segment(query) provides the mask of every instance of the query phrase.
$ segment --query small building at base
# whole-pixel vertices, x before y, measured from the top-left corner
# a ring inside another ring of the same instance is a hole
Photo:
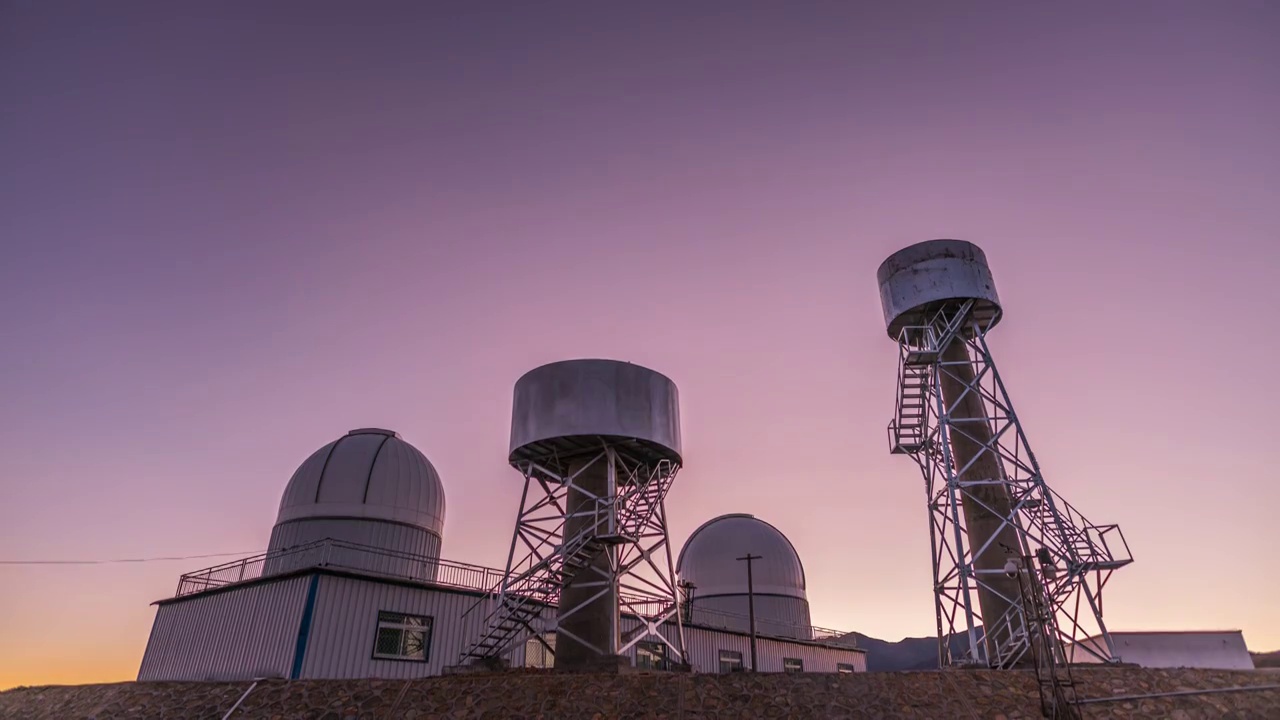
[[[483,631],[505,571],[440,559],[445,492],[436,472],[424,455],[389,430],[358,429],[313,453],[294,474],[283,495],[279,515],[267,553],[182,575],[175,596],[157,602],[157,612],[137,680],[239,680],[257,678],[373,678],[406,679],[439,675],[460,663],[463,652]],[[757,619],[756,668],[763,672],[866,672],[866,654],[837,632],[808,626],[807,603],[803,613]],[[669,641],[683,630],[688,663],[694,672],[733,672],[750,668],[751,641],[745,616],[694,601],[697,607],[682,607],[683,628],[673,619],[657,628]],[[547,667],[555,642],[554,609],[533,619],[531,636],[504,659],[513,667]],[[637,668],[660,670],[670,666],[665,645],[657,640],[633,645],[625,654]],[[624,635],[641,629],[639,619],[622,614],[618,628]]]
[[[1115,652],[1114,657],[1117,662],[1133,664],[1148,668],[1192,668],[1242,670],[1253,670],[1254,665],[1240,630],[1184,631],[1114,631],[1110,633]],[[1097,662],[1092,653],[1071,646],[1069,653],[1075,662]],[[1091,637],[1081,641],[1078,645],[1099,649],[1105,655],[1105,646],[1100,637]]]
[[[436,568],[438,581],[380,575],[350,567],[363,558],[373,564],[381,558],[377,549],[325,541],[306,550],[311,556],[344,555],[343,566],[322,564],[281,574],[230,583],[161,601],[137,680],[235,680],[255,678],[413,678],[439,675],[459,663],[460,654],[482,632],[484,620],[496,600],[480,589],[485,578],[500,578],[502,571],[441,561]],[[760,635],[757,640],[757,665],[761,672],[865,672],[867,659],[863,650],[820,640],[804,641]],[[686,648],[692,671],[710,673],[741,671],[750,665],[750,638],[747,633],[695,625],[684,625]],[[541,642],[554,646],[554,628],[544,624],[540,638],[530,638],[506,658],[513,667],[550,667],[550,657]],[[632,664],[643,669],[667,669],[665,644],[640,642],[626,653]],[[621,630],[625,633],[640,627],[638,619],[622,616]],[[679,630],[673,622],[660,627],[662,634],[671,638]],[[453,582],[474,584],[473,588],[443,586],[441,577]]]

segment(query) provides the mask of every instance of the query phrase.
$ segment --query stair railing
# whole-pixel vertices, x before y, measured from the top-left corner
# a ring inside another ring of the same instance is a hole
[[[469,657],[488,640],[501,636],[504,641],[487,650],[486,656],[492,657],[503,654],[509,646],[508,640],[519,631],[514,629],[499,631],[500,625],[532,602],[541,602],[551,605],[557,604],[560,589],[570,576],[565,566],[566,562],[577,555],[593,540],[600,536],[602,527],[609,530],[613,500],[606,498],[595,498],[590,503],[595,520],[571,538],[563,541],[554,552],[527,568],[516,577],[505,580],[497,586],[499,602],[485,617],[480,637],[464,651],[463,657]],[[492,594],[474,604],[468,613],[478,605],[492,599]],[[586,559],[579,571],[589,565],[591,560]],[[535,556],[531,553],[520,565]],[[559,567],[555,564],[559,557]]]

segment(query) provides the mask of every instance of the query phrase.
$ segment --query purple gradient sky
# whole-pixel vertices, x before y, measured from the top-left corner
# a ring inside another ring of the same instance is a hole
[[[938,235],[971,239],[987,249],[1007,311],[993,348],[1050,483],[1096,521],[1121,522],[1138,560],[1112,582],[1107,613],[1113,629],[1241,627],[1253,649],[1280,648],[1277,475],[1273,461],[1280,217],[1280,5],[1262,2],[990,3],[764,3],[497,5],[398,3],[85,3],[0,2],[0,551],[1,559],[123,557],[263,549],[287,477],[312,450],[355,426],[394,427],[434,460],[449,493],[444,555],[485,565],[503,562],[520,479],[504,462],[512,382],[525,370],[552,360],[594,355],[640,362],[674,378],[682,393],[687,463],[670,498],[674,541],[714,514],[753,511],[789,534],[807,565],[814,622],[892,639],[933,633],[923,489],[913,464],[885,449],[897,358],[883,332],[873,271],[890,251]],[[0,685],[130,679],[136,671],[157,599],[172,591],[179,573],[217,561],[93,567],[0,567]]]

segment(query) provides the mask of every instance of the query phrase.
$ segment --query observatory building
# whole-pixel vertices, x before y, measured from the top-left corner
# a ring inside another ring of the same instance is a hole
[[[439,558],[445,512],[445,498],[442,484],[434,467],[421,452],[390,430],[370,428],[355,430],[315,451],[294,473],[283,494],[276,523],[269,539],[268,552],[278,554],[269,561],[267,571],[276,573],[291,569],[290,558],[299,559],[282,550],[330,539],[414,557]],[[408,574],[413,568],[405,566],[402,574]]]
[[[694,531],[681,551],[676,569],[685,585],[690,621],[725,625],[730,629],[746,631],[750,628],[746,618],[753,603],[758,632],[798,639],[810,639],[810,612],[805,590],[805,574],[800,558],[791,542],[774,526],[749,514],[728,514],[710,520]],[[754,555],[750,587],[743,557]]]
[[[644,594],[624,575],[613,586],[597,578],[630,567],[652,584],[646,569],[665,549],[665,513],[661,500],[678,464],[678,417],[673,383],[639,366],[608,361],[571,361],[530,372],[532,385],[518,384],[511,464],[523,473],[562,472],[564,483],[552,492],[590,511],[566,509],[552,553],[561,559],[541,567],[510,561],[504,570],[441,559],[445,511],[444,484],[427,457],[393,431],[371,428],[353,430],[309,455],[286,484],[266,553],[181,575],[175,595],[159,601],[138,680],[234,680],[256,678],[418,678],[478,662],[513,667],[590,666],[602,645],[609,663],[654,670],[686,668],[694,672],[733,672],[751,667],[745,563],[734,560],[733,551],[755,553],[753,598],[757,617],[756,668],[766,672],[860,672],[866,669],[865,652],[840,639],[846,633],[810,627],[803,569],[792,545],[773,526],[746,515],[727,515],[702,525],[687,542],[679,560],[689,582],[669,576],[668,590],[692,585],[692,594]],[[660,424],[645,426],[625,423],[627,404],[658,408]],[[551,504],[536,504],[527,493],[522,502],[544,517]],[[613,418],[608,435],[591,426],[600,417]],[[553,470],[547,451],[569,458]],[[603,416],[580,412],[598,402],[605,408]],[[537,409],[539,402],[556,409],[550,416]],[[506,527],[506,510],[494,522]],[[612,492],[618,503],[601,501]]]

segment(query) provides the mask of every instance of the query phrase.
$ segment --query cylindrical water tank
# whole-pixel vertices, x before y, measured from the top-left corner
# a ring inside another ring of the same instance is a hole
[[[994,411],[973,388],[978,384],[973,354],[963,333],[938,350],[938,359],[945,367],[935,387],[947,409],[949,426],[942,439],[949,443],[953,467],[960,469],[955,478],[965,488],[961,497],[970,552],[988,547],[971,562],[983,581],[976,588],[984,627],[997,628],[1019,596],[1018,581],[1003,575],[1004,554],[990,548],[1006,547],[1021,551],[1023,544],[1015,528],[1005,522],[1014,505],[1007,486],[990,481],[1005,479],[1004,468],[992,449],[995,442],[988,419]],[[903,327],[924,325],[941,306],[967,300],[975,300],[967,325],[994,326],[1002,312],[984,252],[974,244],[958,240],[930,240],[901,249],[884,261],[877,272],[888,335],[898,341]]]
[[[562,457],[567,453],[599,451],[599,438],[610,439],[643,449],[642,459],[666,459],[679,464],[681,456],[678,392],[675,383],[662,374],[632,363],[598,359],[581,359],[551,363],[531,370],[516,382],[514,395],[509,459],[514,463],[555,452]]]
[[[599,456],[607,446],[627,456],[628,462],[657,468],[660,461],[680,463],[680,430],[676,384],[662,374],[630,363],[595,358],[551,363],[528,372],[517,381],[514,393],[509,460],[518,467],[529,461],[544,463],[575,479],[566,491],[564,539],[608,535],[607,513],[617,511],[610,493],[608,460]],[[619,612],[616,582],[611,583],[610,550],[601,550],[595,558],[565,581],[559,596],[555,661],[556,669],[583,669],[607,661],[619,644]],[[626,483],[626,473],[613,473],[619,485]]]
[[[975,299],[973,320],[998,322],[1001,315],[1001,306],[985,255],[979,247],[967,241],[948,239],[937,239],[914,244],[894,253],[882,263],[877,272],[883,311],[888,334],[892,339],[897,340],[903,327],[922,325],[930,319],[931,311],[940,300]]]

